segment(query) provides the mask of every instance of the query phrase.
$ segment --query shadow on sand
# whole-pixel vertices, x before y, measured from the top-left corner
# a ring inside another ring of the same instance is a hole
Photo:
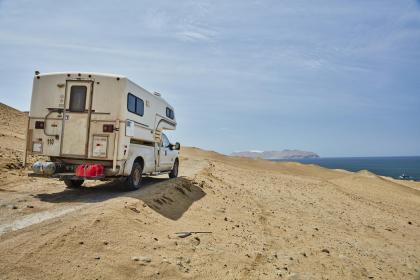
[[[173,179],[168,179],[147,177],[143,179],[143,185],[140,190],[129,192],[123,192],[121,182],[117,180],[90,187],[83,187],[79,189],[66,189],[63,191],[55,193],[44,193],[34,196],[42,201],[52,203],[69,203],[73,202],[86,203],[97,203],[119,197],[130,197],[142,201],[152,209],[161,215],[172,220],[178,220],[189,208],[193,203],[207,194],[193,181],[185,177],[181,177]]]

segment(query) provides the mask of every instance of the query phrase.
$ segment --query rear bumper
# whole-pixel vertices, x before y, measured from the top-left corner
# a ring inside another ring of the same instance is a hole
[[[117,177],[106,177],[105,175],[99,176],[85,177],[79,176],[75,176],[75,174],[73,173],[56,173],[51,175],[47,175],[34,173],[28,173],[28,176],[31,177],[51,178],[62,180],[110,180]]]

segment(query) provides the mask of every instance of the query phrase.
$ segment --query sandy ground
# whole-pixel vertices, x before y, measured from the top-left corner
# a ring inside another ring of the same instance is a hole
[[[0,168],[0,279],[420,279],[420,183],[395,180],[377,176],[365,171],[356,173],[325,169],[317,166],[228,157],[194,148],[186,148],[181,151],[181,177],[169,180],[166,176],[146,178],[142,189],[134,192],[120,192],[118,182],[107,183],[93,182],[79,190],[67,190],[61,182],[52,180],[28,178],[20,163],[23,143],[23,114],[1,104]],[[177,232],[204,232],[181,238]],[[10,128],[11,120],[22,123],[20,128]]]

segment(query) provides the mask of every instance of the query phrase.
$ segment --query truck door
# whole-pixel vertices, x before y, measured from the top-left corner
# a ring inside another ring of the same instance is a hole
[[[62,141],[61,150],[61,155],[73,157],[86,157],[88,151],[89,133],[91,109],[92,97],[93,90],[92,89],[93,85],[91,81],[67,81],[66,88],[63,119]]]
[[[172,152],[170,149],[170,143],[166,135],[162,133],[160,148],[159,159],[159,171],[168,171],[172,169],[173,161],[173,157]]]

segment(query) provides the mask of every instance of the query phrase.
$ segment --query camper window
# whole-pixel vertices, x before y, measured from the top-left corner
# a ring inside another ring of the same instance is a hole
[[[171,119],[174,119],[174,111],[168,107],[166,109],[166,116]]]
[[[144,112],[144,101],[141,99],[129,93],[127,99],[127,107],[128,111],[138,115],[141,116],[143,116]]]
[[[135,96],[134,96],[130,94],[128,94],[127,105],[128,111],[134,113],[136,112],[136,100]]]
[[[70,94],[69,111],[72,112],[84,112],[85,110],[86,99],[87,87],[85,86],[72,86],[71,89]]]
[[[143,116],[144,112],[144,103],[142,99],[138,98],[137,97],[136,106],[136,113],[141,116]]]

